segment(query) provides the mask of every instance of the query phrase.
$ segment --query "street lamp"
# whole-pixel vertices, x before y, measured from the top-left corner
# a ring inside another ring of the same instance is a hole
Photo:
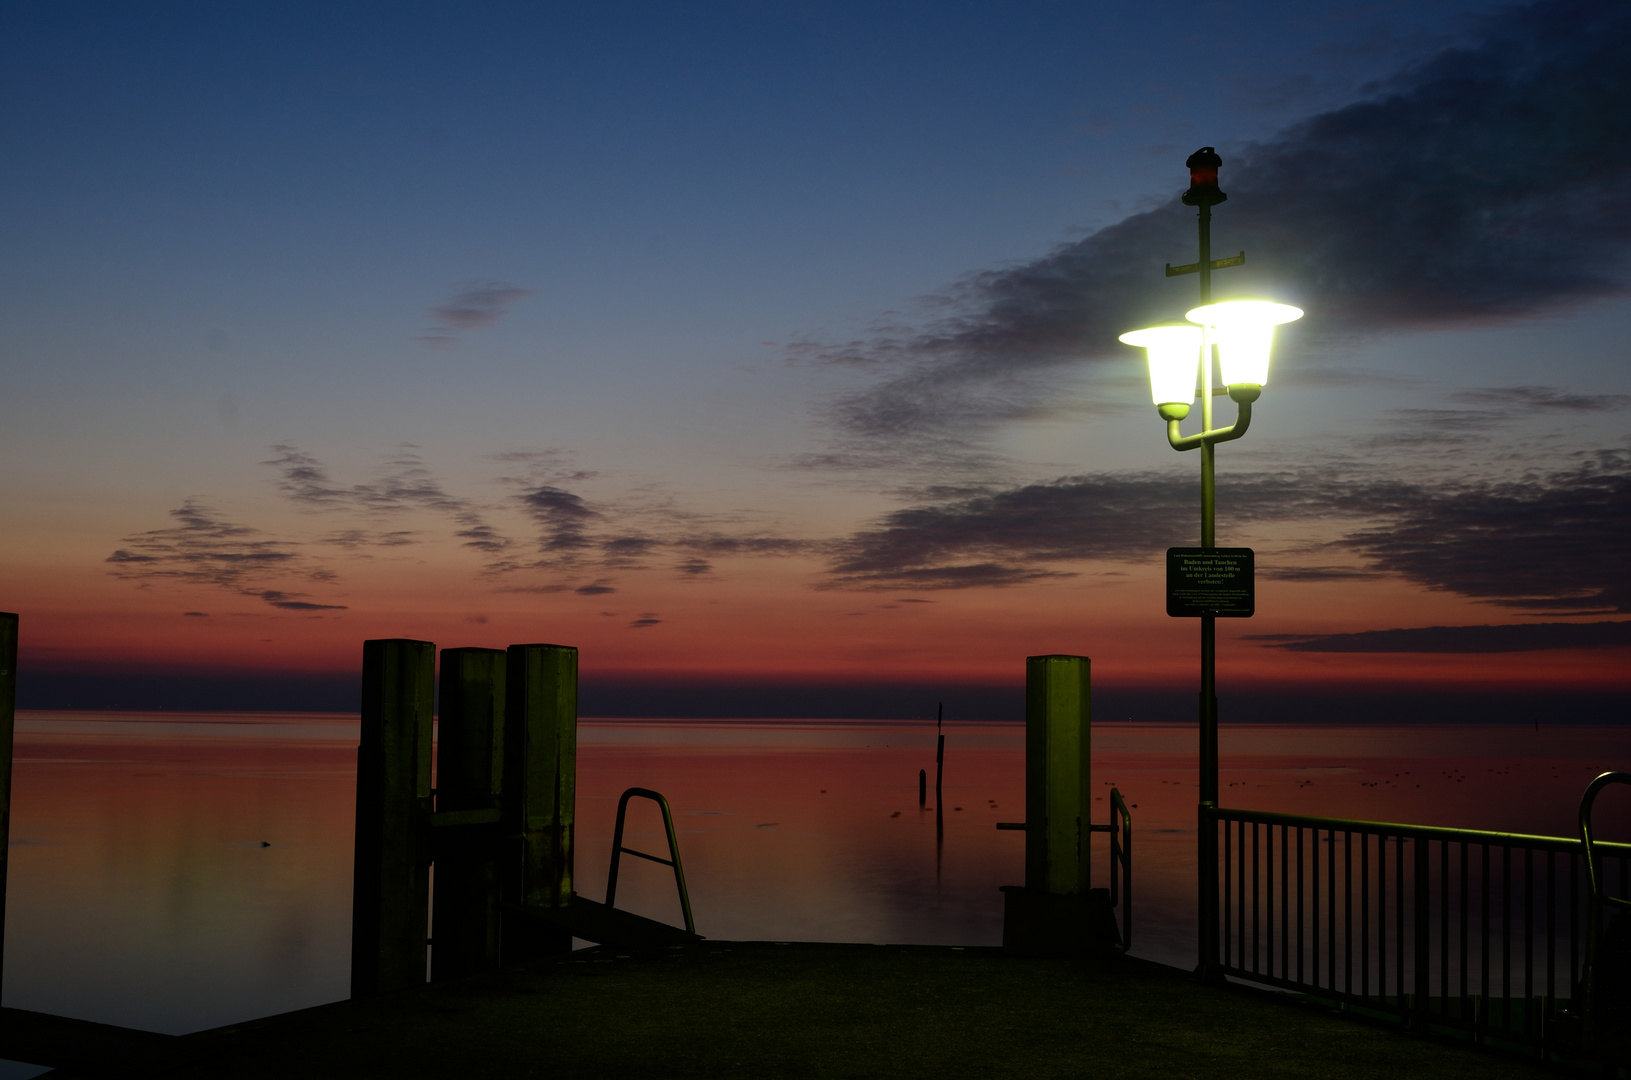
[[[1252,407],[1267,382],[1274,327],[1303,317],[1301,308],[1258,299],[1211,302],[1211,271],[1244,264],[1244,253],[1220,260],[1211,259],[1210,208],[1228,197],[1218,189],[1217,173],[1222,159],[1208,146],[1187,159],[1192,182],[1181,201],[1199,208],[1199,260],[1194,264],[1166,268],[1167,277],[1197,273],[1201,304],[1185,314],[1189,324],[1168,324],[1121,334],[1120,341],[1147,349],[1153,402],[1166,425],[1169,444],[1177,451],[1201,449],[1202,493],[1201,550],[1216,550],[1214,444],[1243,437],[1250,423]],[[1223,600],[1202,600],[1182,614],[1198,614],[1201,620],[1201,684],[1199,697],[1200,757],[1200,796],[1198,810],[1198,876],[1199,972],[1214,977],[1219,971],[1217,834],[1210,812],[1218,806],[1217,703],[1215,688],[1216,620],[1220,612],[1226,615],[1250,614],[1250,607],[1232,610]],[[1213,427],[1213,396],[1225,394],[1237,404],[1236,423],[1224,428]],[[1198,395],[1201,405],[1201,431],[1185,436],[1180,428]],[[1169,553],[1168,611],[1174,615],[1172,570],[1174,548]],[[1221,385],[1214,390],[1214,351]],[[1244,551],[1248,577],[1251,552]]]

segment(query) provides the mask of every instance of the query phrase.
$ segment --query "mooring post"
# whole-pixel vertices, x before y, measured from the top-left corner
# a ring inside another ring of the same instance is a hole
[[[1005,886],[1004,950],[1021,955],[1071,955],[1114,944],[1114,931],[1105,934],[1105,913],[1088,905],[1091,813],[1090,760],[1090,660],[1069,654],[1027,657],[1026,680],[1026,773],[1025,886]]]
[[[1085,895],[1089,888],[1090,762],[1090,663],[1087,657],[1064,655],[1027,657],[1026,714],[1026,888],[1057,895]]]
[[[17,653],[19,617],[16,613],[0,613],[0,979],[4,978],[4,938],[9,842],[9,820],[12,773]]]
[[[517,915],[504,921],[502,950],[505,964],[571,949],[571,933],[526,918],[523,909],[567,907],[572,894],[573,840],[577,711],[577,648],[550,644],[525,644],[508,648],[506,703],[506,771],[503,784],[504,815],[509,835],[519,837],[519,857],[505,862],[504,900],[507,911]]]
[[[504,650],[477,648],[443,649],[440,659],[436,791],[436,818],[444,820],[457,811],[497,811],[503,784],[507,659]],[[433,829],[435,867],[433,888],[431,970],[436,981],[498,968],[500,961],[500,894],[498,864],[502,850],[490,840],[492,834],[478,828],[456,829]]]
[[[429,857],[424,823],[431,811],[431,760],[435,645],[401,638],[364,642],[360,745],[358,751],[351,982],[353,998],[423,984],[426,975],[429,886]]]

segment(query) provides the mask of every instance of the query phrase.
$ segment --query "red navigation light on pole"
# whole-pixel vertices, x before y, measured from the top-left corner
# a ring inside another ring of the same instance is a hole
[[[1198,206],[1211,206],[1225,201],[1228,196],[1219,189],[1218,171],[1222,163],[1221,158],[1212,147],[1204,147],[1185,160],[1191,176],[1191,186],[1180,199],[1185,205]]]

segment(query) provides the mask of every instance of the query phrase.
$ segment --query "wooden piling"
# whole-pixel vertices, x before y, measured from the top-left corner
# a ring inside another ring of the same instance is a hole
[[[436,813],[443,820],[451,812],[498,810],[503,784],[507,659],[504,650],[477,648],[444,649],[440,656],[436,792]],[[500,847],[492,842],[491,828],[434,828],[433,832],[434,884],[433,890],[431,967],[433,980],[443,980],[495,969],[500,965]]]
[[[1087,894],[1089,887],[1090,785],[1090,663],[1087,657],[1067,655],[1027,657],[1026,704],[1026,888],[1056,895]]]
[[[11,797],[17,653],[19,616],[13,613],[0,613],[0,979],[4,970],[4,947],[5,903],[8,867],[10,801]]]
[[[506,766],[502,799],[508,833],[519,838],[519,854],[505,864],[504,897],[506,912],[528,908],[560,908],[570,903],[572,887],[577,701],[577,648],[550,644],[526,644],[508,648],[506,703]],[[503,960],[505,964],[570,949],[571,933],[522,917],[506,918],[503,927]]]
[[[419,985],[426,979],[429,864],[425,823],[431,811],[431,760],[435,647],[432,643],[403,639],[365,640],[357,780],[356,853],[354,875],[351,992],[354,998]]]

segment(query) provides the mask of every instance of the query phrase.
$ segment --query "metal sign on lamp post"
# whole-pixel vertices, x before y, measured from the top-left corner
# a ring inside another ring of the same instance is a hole
[[[1211,271],[1244,264],[1244,253],[1220,260],[1211,259],[1210,208],[1228,197],[1218,187],[1219,156],[1208,146],[1187,159],[1192,184],[1182,197],[1184,204],[1199,207],[1199,259],[1195,264],[1166,267],[1167,276],[1197,273],[1201,305],[1185,313],[1187,321],[1123,333],[1120,341],[1147,349],[1153,403],[1166,424],[1169,444],[1177,451],[1201,449],[1202,497],[1201,550],[1216,551],[1214,445],[1243,437],[1250,424],[1252,407],[1267,381],[1274,327],[1301,318],[1304,311],[1293,306],[1255,299],[1212,303]],[[1169,551],[1169,614],[1199,614],[1201,621],[1201,682],[1199,695],[1198,916],[1199,973],[1214,976],[1219,965],[1217,835],[1210,813],[1218,807],[1217,704],[1215,688],[1216,617],[1252,613],[1218,599],[1209,605],[1202,591],[1192,607],[1174,610],[1171,555]],[[1213,427],[1213,396],[1225,394],[1238,405],[1235,424],[1222,428]],[[1201,403],[1201,431],[1185,436],[1180,429],[1198,395]],[[1214,389],[1214,359],[1222,385]]]

